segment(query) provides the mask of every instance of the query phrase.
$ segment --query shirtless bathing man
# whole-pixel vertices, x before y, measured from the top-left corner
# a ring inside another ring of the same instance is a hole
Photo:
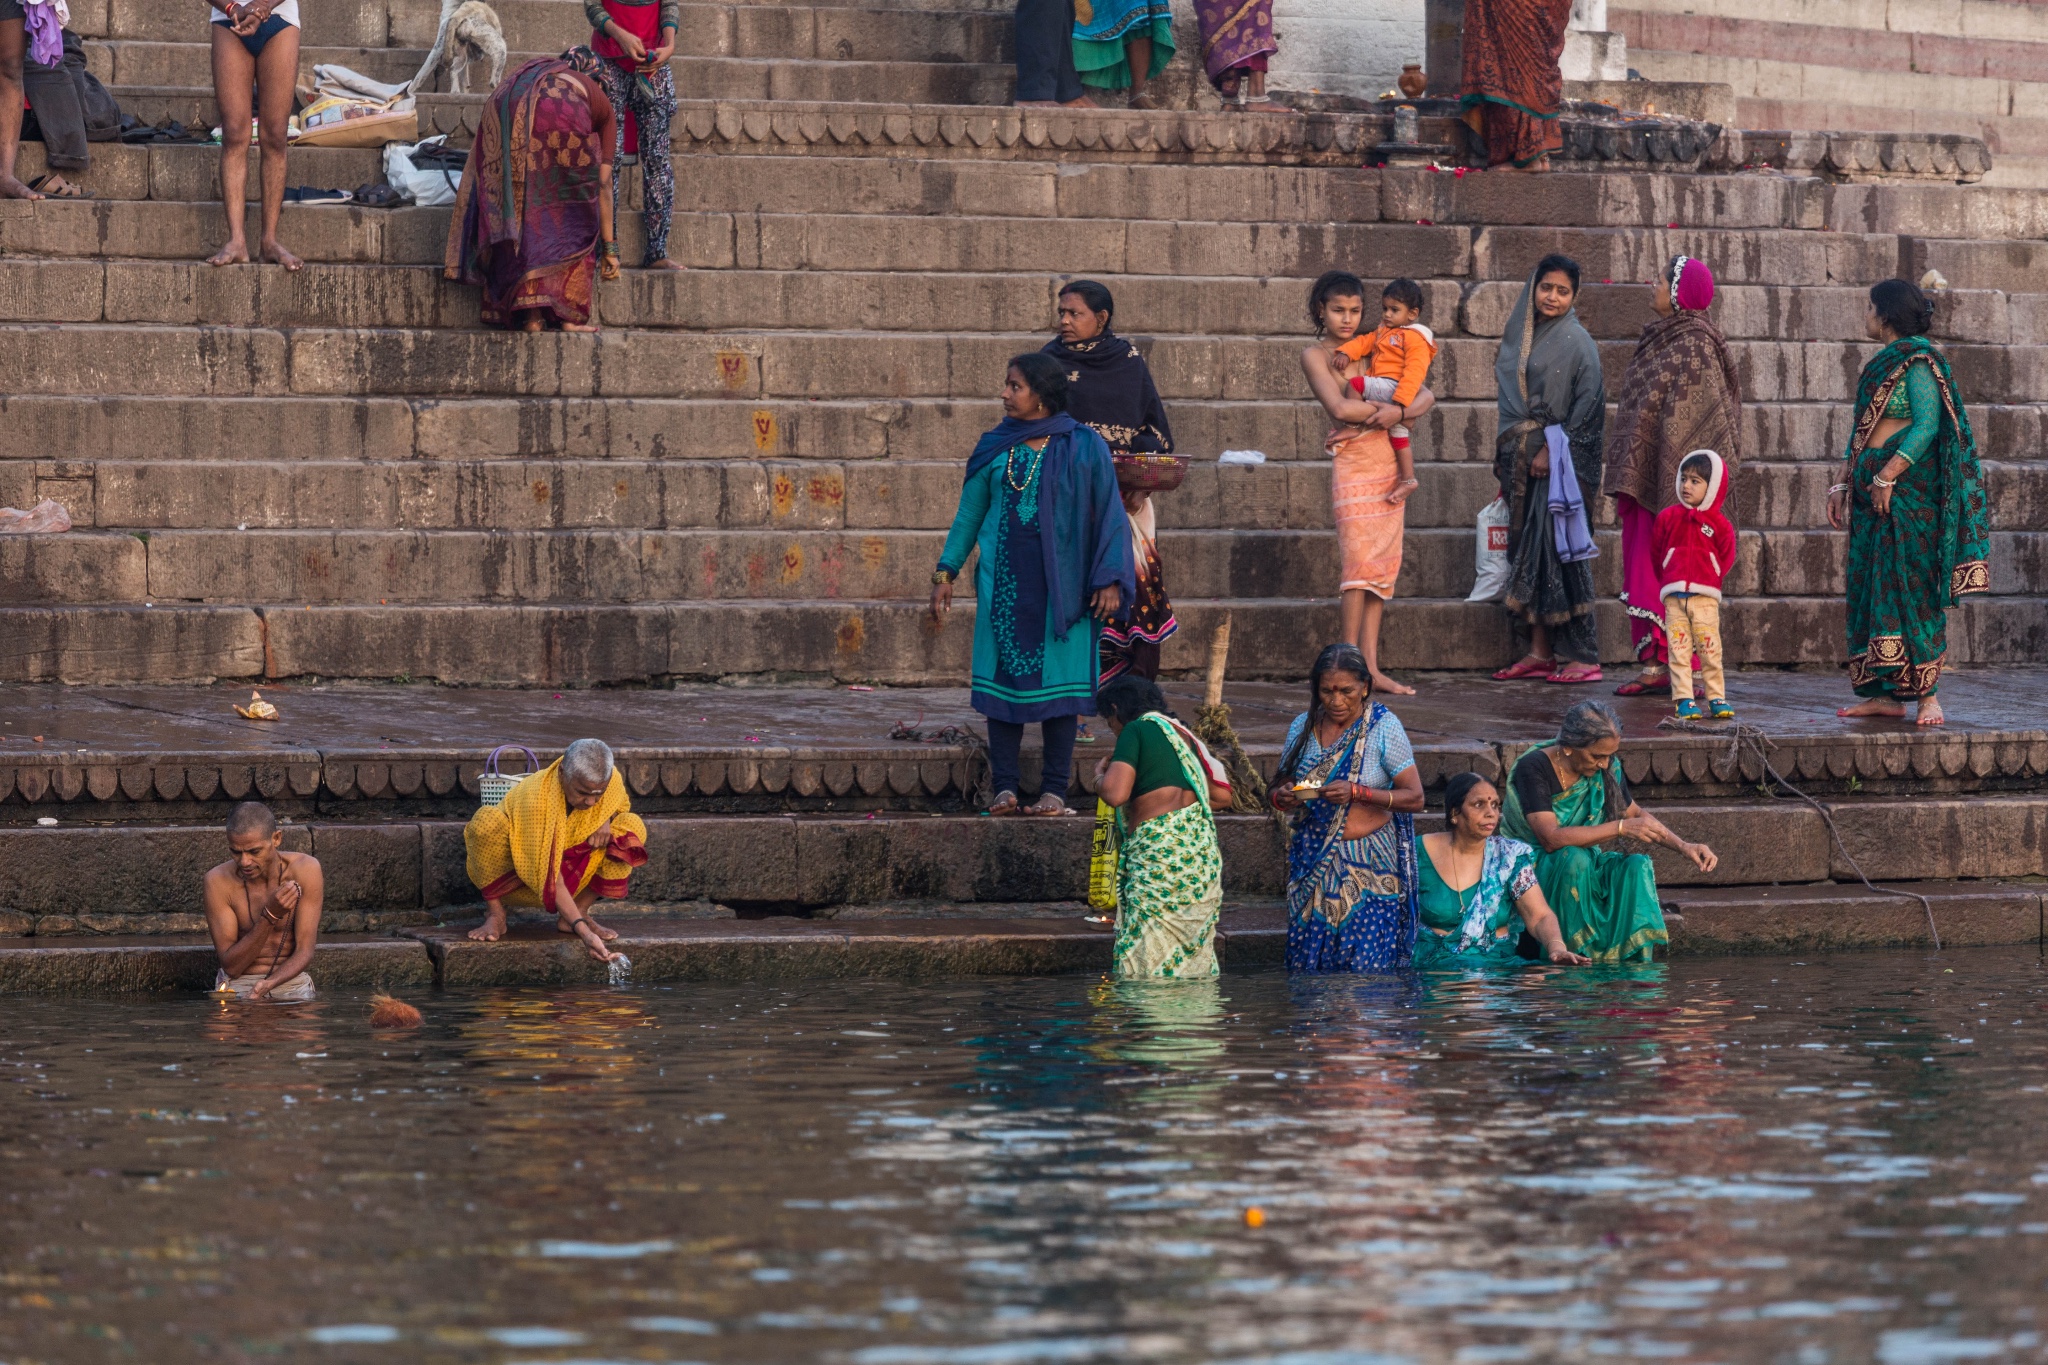
[[[279,822],[267,806],[253,801],[237,805],[225,826],[232,858],[210,869],[204,880],[204,912],[220,961],[215,988],[251,1000],[308,1000],[314,996],[314,983],[306,971],[316,945],[325,886],[320,862],[309,854],[283,851]]]

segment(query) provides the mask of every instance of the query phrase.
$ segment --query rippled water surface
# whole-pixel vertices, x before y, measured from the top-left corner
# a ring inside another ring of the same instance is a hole
[[[1548,1360],[1878,1362],[2048,1360],[2048,982],[2031,949],[1708,961],[1431,984],[1247,974],[1199,985],[1120,986],[1089,978],[672,986],[417,994],[428,1022],[414,1035],[372,1034],[363,997],[335,993],[310,1006],[230,1006],[189,996],[0,1002],[0,1180],[6,1199],[0,1361],[777,1362],[913,1365],[1217,1361],[1307,1365]]]

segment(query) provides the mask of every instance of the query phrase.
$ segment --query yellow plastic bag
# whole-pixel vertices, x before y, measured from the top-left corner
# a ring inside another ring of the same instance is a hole
[[[1118,903],[1117,890],[1120,837],[1116,810],[1098,799],[1090,862],[1089,889],[1089,904],[1092,909],[1102,912],[1115,912]]]

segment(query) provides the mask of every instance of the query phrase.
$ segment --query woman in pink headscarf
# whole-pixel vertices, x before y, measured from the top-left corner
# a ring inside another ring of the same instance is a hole
[[[1659,576],[1650,544],[1656,514],[1674,499],[1679,464],[1690,451],[1707,448],[1721,454],[1731,490],[1739,459],[1741,403],[1738,377],[1724,337],[1705,314],[1714,297],[1713,273],[1703,261],[1681,255],[1673,258],[1654,285],[1652,306],[1659,317],[1645,327],[1623,379],[1615,425],[1610,434],[1602,490],[1615,498],[1621,527],[1624,584],[1622,593],[1641,670],[1637,677],[1615,689],[1619,695],[1666,694],[1670,688]],[[1731,495],[1727,509],[1733,518],[1735,501]]]

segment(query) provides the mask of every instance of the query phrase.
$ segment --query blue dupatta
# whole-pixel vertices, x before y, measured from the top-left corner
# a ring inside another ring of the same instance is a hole
[[[1316,800],[1307,802],[1296,816],[1288,863],[1289,924],[1286,959],[1289,972],[1383,971],[1411,965],[1418,926],[1417,879],[1412,816],[1400,811],[1374,833],[1351,841],[1342,836],[1349,807]],[[1360,783],[1368,759],[1367,738],[1392,712],[1376,701],[1322,755],[1301,779],[1319,787],[1336,780]],[[1276,782],[1295,776],[1282,772]]]
[[[1126,617],[1136,597],[1136,569],[1128,522],[1118,490],[1115,469],[1109,449],[1098,434],[1063,412],[1033,423],[1008,417],[980,438],[968,461],[967,479],[1020,445],[1043,436],[1049,438],[1038,463],[1036,503],[1040,509],[1040,547],[1055,639],[1064,641],[1071,627],[1088,617],[1090,596],[1113,583],[1122,589],[1117,620]],[[1019,600],[1015,607],[1019,619],[1037,619],[1036,604]]]

